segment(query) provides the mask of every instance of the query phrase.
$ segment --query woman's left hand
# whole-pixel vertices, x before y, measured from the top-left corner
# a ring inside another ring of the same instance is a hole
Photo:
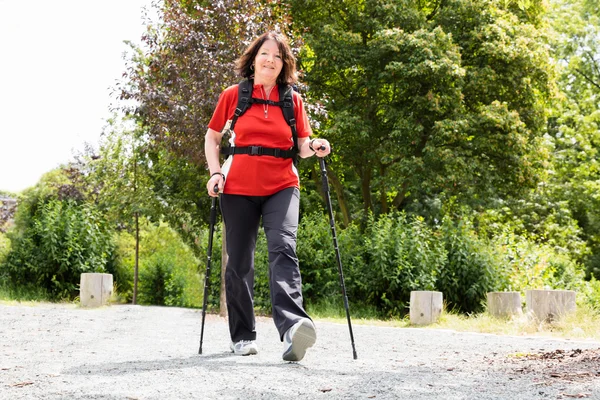
[[[331,148],[329,143],[326,139],[320,138],[315,138],[310,141],[311,146],[314,151],[316,156],[320,157],[324,157],[328,155],[331,151]]]

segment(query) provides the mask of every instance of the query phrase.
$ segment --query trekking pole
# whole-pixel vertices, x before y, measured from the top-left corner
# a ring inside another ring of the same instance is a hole
[[[205,318],[206,314],[209,280],[211,269],[211,265],[212,249],[214,229],[215,224],[216,220],[216,203],[217,197],[213,197],[211,201],[211,205],[209,221],[209,238],[207,252],[207,266],[205,276],[203,303],[202,313],[201,334],[200,339],[199,354],[202,354],[202,348],[204,332]],[[213,189],[216,194],[218,191],[218,185],[215,185],[214,189]]]
[[[354,359],[357,360],[357,354],[354,341],[348,302],[348,298],[346,292],[341,259],[336,233],[332,207],[327,172],[324,158],[320,157],[319,162],[322,175],[323,191],[325,194],[330,220],[330,226],[333,238],[333,242],[336,253],[336,256],[340,281],[348,324]],[[324,146],[320,148],[325,149]]]

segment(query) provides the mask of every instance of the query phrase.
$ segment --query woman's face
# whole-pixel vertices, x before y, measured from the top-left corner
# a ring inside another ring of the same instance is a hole
[[[270,39],[265,41],[259,50],[254,60],[255,74],[255,80],[258,79],[265,82],[274,84],[283,67],[283,62],[277,42],[274,40]]]

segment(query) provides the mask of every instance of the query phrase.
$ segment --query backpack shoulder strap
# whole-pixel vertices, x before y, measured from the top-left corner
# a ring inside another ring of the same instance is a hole
[[[284,117],[286,121],[290,127],[292,132],[293,142],[293,148],[297,154],[299,152],[298,143],[298,137],[296,129],[296,122],[294,110],[293,95],[293,87],[290,85],[279,85],[279,98],[280,104]],[[297,163],[297,156],[295,161]]]
[[[295,128],[296,122],[294,112],[293,94],[293,90],[292,86],[288,85],[280,85],[279,90],[279,98],[280,106],[282,110],[284,117],[286,121],[290,126]]]
[[[238,99],[236,109],[230,126],[230,130],[233,130],[235,124],[240,116],[244,114],[251,105],[252,101],[252,97],[253,81],[246,79],[240,82],[238,86]]]

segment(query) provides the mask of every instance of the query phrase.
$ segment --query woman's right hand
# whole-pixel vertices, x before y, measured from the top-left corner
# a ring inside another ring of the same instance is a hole
[[[209,196],[214,197],[218,197],[219,193],[223,190],[224,180],[224,176],[220,173],[214,173],[210,178],[207,183],[207,189]],[[216,186],[218,190],[215,192],[215,188]]]

